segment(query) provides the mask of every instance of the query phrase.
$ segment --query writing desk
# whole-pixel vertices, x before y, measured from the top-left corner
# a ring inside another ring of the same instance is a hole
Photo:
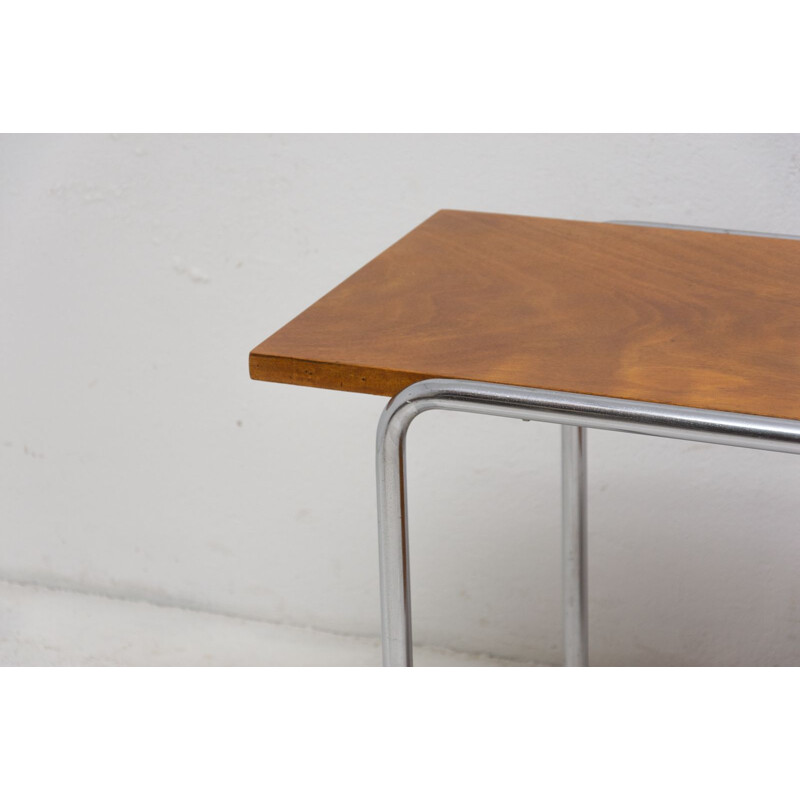
[[[800,239],[620,223],[596,223],[446,210],[435,214],[259,345],[250,353],[250,374],[254,379],[392,396],[378,426],[377,467],[383,649],[385,665],[411,666],[412,656],[404,443],[409,424],[421,411],[440,408],[562,424],[562,501],[565,659],[568,666],[588,665],[586,530],[586,428],[598,428],[797,453],[800,446]]]

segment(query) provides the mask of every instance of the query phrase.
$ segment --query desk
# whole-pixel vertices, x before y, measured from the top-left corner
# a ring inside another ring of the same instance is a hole
[[[601,428],[800,454],[800,239],[617,223],[595,223],[446,210],[435,214],[255,348],[250,355],[250,374],[254,379],[392,396],[378,426],[377,466],[383,648],[385,665],[411,666],[412,654],[405,469],[405,431],[419,412],[438,408],[560,423],[562,427],[562,509],[565,661],[568,666],[588,665],[586,460],[587,428]]]

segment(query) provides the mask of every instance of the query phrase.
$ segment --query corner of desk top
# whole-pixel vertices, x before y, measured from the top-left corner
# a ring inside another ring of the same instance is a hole
[[[260,344],[249,353],[249,373],[252,380],[391,397],[409,385],[436,376],[351,364],[325,362],[267,353]]]

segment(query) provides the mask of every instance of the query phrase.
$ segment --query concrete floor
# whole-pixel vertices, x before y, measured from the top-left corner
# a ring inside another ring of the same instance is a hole
[[[223,615],[0,581],[0,666],[380,666],[380,648],[378,639],[344,636],[315,630],[249,620]],[[529,665],[478,655],[430,647],[415,647],[416,666],[480,667]]]

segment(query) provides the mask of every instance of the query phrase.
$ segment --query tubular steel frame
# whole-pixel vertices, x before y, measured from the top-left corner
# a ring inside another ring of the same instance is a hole
[[[437,409],[557,423],[562,426],[562,501],[565,665],[588,666],[586,529],[586,428],[626,432],[788,453],[800,454],[800,425],[798,421],[570,393],[470,381],[435,379],[422,381],[407,387],[391,400],[380,418],[376,442],[383,666],[412,666],[412,648],[405,448],[408,427],[421,412]]]

